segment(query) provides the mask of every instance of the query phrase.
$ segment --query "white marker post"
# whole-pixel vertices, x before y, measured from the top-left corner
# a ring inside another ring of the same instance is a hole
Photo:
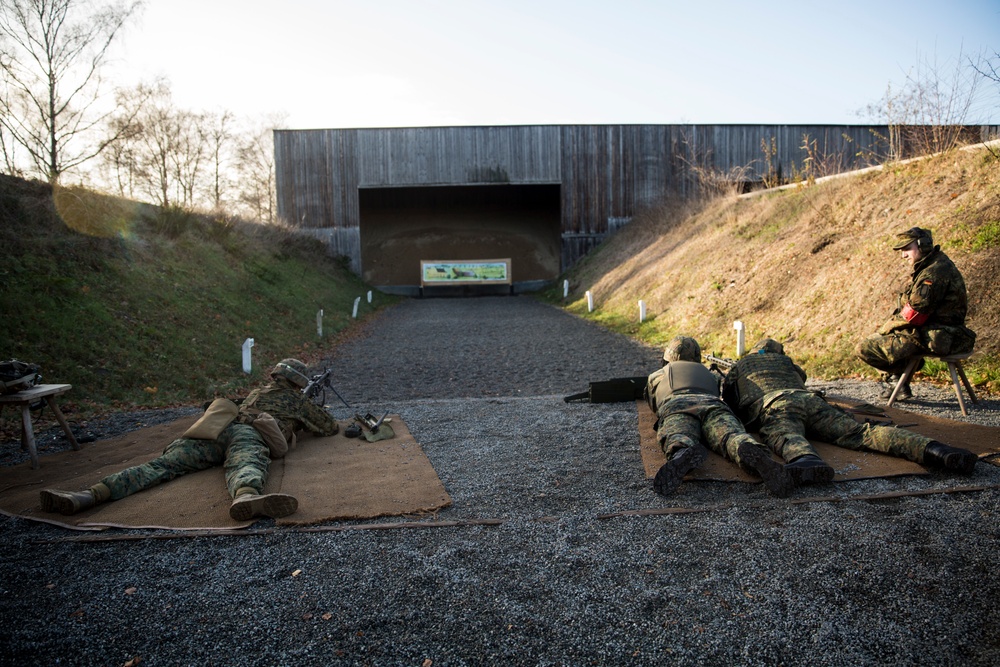
[[[563,289],[563,299],[566,299],[568,296],[569,287],[569,283],[568,280],[564,280]]]
[[[352,318],[357,318],[358,309],[361,298],[362,297],[357,297],[354,301],[353,309]]]
[[[317,313],[316,317],[317,331],[317,336],[322,338],[323,334],[322,323],[324,312],[321,308]]]
[[[371,290],[370,289],[367,293],[367,301],[370,305],[372,302],[373,295]]]
[[[640,323],[644,322],[646,315],[646,303],[642,300],[638,300],[639,310],[639,321]]]
[[[735,321],[733,326],[737,333],[736,352],[736,358],[739,359],[745,354],[745,329],[743,323],[740,321]]]
[[[593,296],[590,290],[586,291],[586,295],[588,307],[588,312],[593,312]]]
[[[251,349],[254,345],[254,338],[247,338],[242,345],[242,355],[243,373],[250,374],[252,370],[251,355]]]

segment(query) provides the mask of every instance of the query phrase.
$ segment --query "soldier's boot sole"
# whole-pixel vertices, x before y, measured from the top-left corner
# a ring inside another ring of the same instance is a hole
[[[755,473],[761,478],[767,491],[772,495],[779,498],[787,497],[796,486],[794,479],[787,472],[784,465],[773,459],[764,448],[745,442],[738,447],[738,454],[741,464]]]
[[[255,517],[261,517],[280,518],[292,514],[297,511],[298,504],[296,498],[287,494],[273,493],[261,495],[245,495],[233,501],[230,510],[231,518],[238,521],[246,521]]]
[[[807,484],[828,483],[833,480],[835,473],[834,468],[824,463],[820,462],[815,464],[806,466],[797,466],[794,464],[789,464],[785,466],[786,473],[790,475],[796,486],[799,486]]]
[[[932,441],[927,447],[924,454],[924,464],[930,467],[944,469],[966,475],[972,474],[979,457],[976,454],[967,450],[946,445],[937,441]]]
[[[669,495],[679,486],[687,473],[703,464],[707,457],[708,452],[704,447],[696,446],[682,449],[672,456],[658,471],[653,482],[654,491],[662,495]]]
[[[58,513],[65,515],[72,515],[97,505],[94,494],[90,491],[70,492],[48,489],[40,491],[40,499],[43,512]]]

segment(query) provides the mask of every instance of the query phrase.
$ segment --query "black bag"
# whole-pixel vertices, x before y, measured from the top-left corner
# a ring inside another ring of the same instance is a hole
[[[564,402],[579,401],[585,401],[593,403],[624,402],[643,399],[648,377],[643,375],[634,377],[610,379],[610,380],[589,383],[588,391],[564,397]]]
[[[12,359],[0,363],[0,390],[4,394],[11,394],[34,386],[41,383],[40,366]]]

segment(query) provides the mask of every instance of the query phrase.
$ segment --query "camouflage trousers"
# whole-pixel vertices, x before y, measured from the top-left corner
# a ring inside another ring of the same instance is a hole
[[[778,398],[768,405],[766,395],[763,399],[765,406],[759,413],[759,433],[772,450],[786,462],[807,454],[817,455],[807,437],[852,450],[869,450],[883,453],[921,463],[927,443],[932,439],[903,429],[860,423],[845,411],[826,402],[822,397],[808,391],[797,391]]]
[[[912,332],[901,332],[885,335],[875,334],[868,337],[859,343],[856,351],[859,358],[869,365],[884,373],[897,376],[902,374],[910,358],[930,353],[921,343],[919,336]]]
[[[668,460],[680,449],[692,447],[702,444],[731,461],[740,464],[738,449],[741,443],[749,442],[758,447],[764,447],[747,433],[742,423],[721,399],[705,394],[681,394],[666,401],[658,408],[657,433],[661,447]]]
[[[148,462],[110,475],[101,480],[111,491],[111,500],[117,500],[185,474],[224,464],[227,487],[232,498],[240,487],[250,487],[262,494],[270,461],[267,447],[256,430],[252,426],[234,423],[226,427],[216,440],[182,438],[176,439],[165,448],[161,456]]]

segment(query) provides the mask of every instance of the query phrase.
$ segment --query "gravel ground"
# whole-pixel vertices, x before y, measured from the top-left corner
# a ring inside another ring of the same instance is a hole
[[[660,353],[526,297],[408,300],[376,317],[361,335],[339,346],[332,359],[341,396],[366,412],[399,412],[427,454],[452,498],[454,505],[420,521],[465,521],[459,526],[372,530],[352,523],[323,525],[324,533],[257,525],[246,536],[194,537],[171,532],[111,531],[130,541],[78,542],[87,535],[16,518],[0,517],[1,664],[142,665],[654,665],[997,665],[1000,661],[996,578],[1000,468],[981,463],[970,479],[941,474],[850,482],[797,490],[789,499],[773,499],[759,484],[690,482],[669,499],[655,495],[642,473],[634,404],[566,404],[562,397],[586,389],[588,381],[645,374],[657,366]],[[898,406],[961,420],[953,394],[918,382],[914,400]],[[100,438],[179,416],[176,410],[89,422],[83,430]],[[878,403],[876,383],[839,382],[816,385],[832,394]],[[972,408],[968,421],[998,426],[998,401],[989,399]],[[974,486],[983,490],[863,500],[866,494],[933,491]],[[656,515],[607,515],[673,507],[699,511]],[[4,464],[24,462],[15,442],[4,443]],[[58,435],[49,433],[46,452],[61,448]],[[407,520],[396,517],[369,522],[388,527]],[[333,414],[344,419],[354,411],[331,405]],[[816,495],[835,496],[839,501],[808,501]]]

